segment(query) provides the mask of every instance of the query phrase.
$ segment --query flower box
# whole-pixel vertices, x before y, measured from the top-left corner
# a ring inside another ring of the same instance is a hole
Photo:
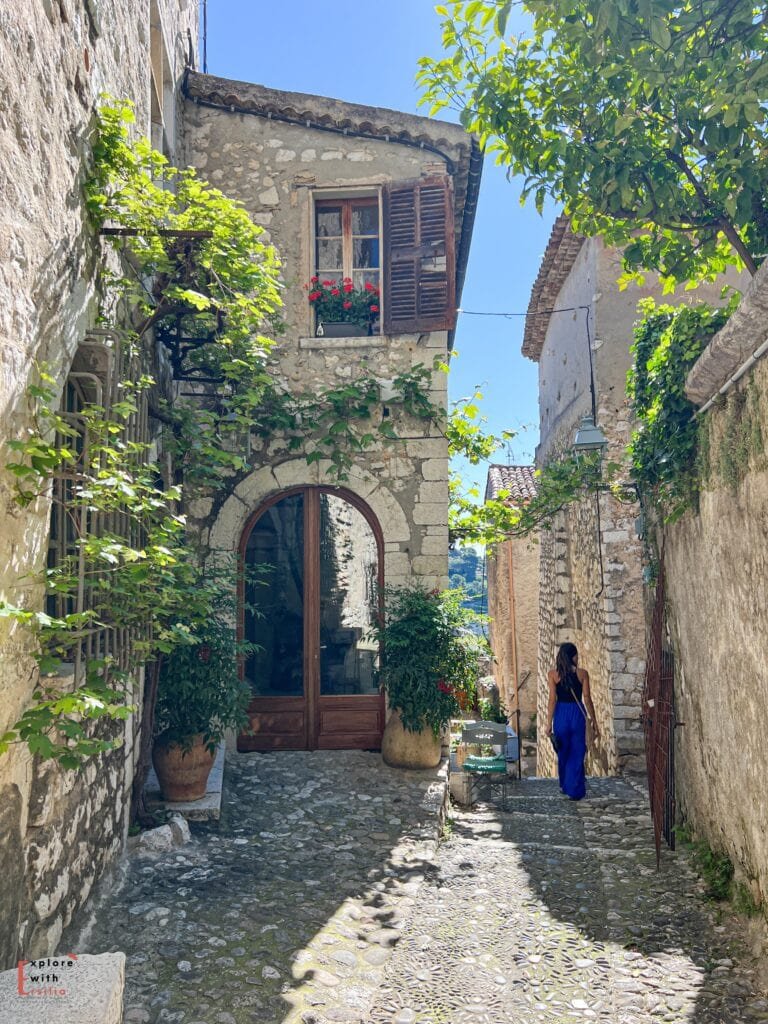
[[[358,337],[367,336],[370,332],[368,325],[363,325],[356,323],[333,321],[319,321],[316,334],[319,337],[339,338],[344,337]]]

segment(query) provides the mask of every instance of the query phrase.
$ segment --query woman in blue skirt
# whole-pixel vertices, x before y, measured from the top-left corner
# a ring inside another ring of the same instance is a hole
[[[559,647],[555,668],[548,673],[549,694],[547,734],[553,737],[553,744],[557,750],[560,790],[572,800],[582,800],[586,792],[584,763],[587,744],[587,722],[591,725],[594,737],[599,738],[590,692],[588,671],[578,667],[578,651],[573,643],[564,643]]]

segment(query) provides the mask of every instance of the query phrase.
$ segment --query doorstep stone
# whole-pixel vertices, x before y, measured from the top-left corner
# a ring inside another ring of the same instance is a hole
[[[220,820],[225,756],[225,745],[223,741],[218,747],[213,767],[209,777],[205,795],[200,800],[176,802],[162,800],[159,784],[154,769],[150,768],[145,787],[145,802],[149,810],[163,810],[176,813],[191,821]]]
[[[95,955],[81,955],[61,954],[29,963],[22,968],[0,972],[0,1024],[123,1024],[123,993],[125,978],[125,955],[121,952]]]

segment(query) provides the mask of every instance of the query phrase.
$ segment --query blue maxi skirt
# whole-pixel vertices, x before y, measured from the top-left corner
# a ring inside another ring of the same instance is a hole
[[[581,800],[586,793],[584,761],[586,753],[586,725],[585,716],[580,706],[575,702],[557,701],[553,721],[553,729],[558,745],[558,772],[561,791],[574,800]]]

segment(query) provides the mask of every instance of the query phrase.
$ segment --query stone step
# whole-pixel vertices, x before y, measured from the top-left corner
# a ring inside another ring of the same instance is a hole
[[[0,1024],[123,1024],[123,994],[125,978],[125,955],[120,952],[95,955],[62,954],[29,962],[21,961],[17,969],[0,972]]]

